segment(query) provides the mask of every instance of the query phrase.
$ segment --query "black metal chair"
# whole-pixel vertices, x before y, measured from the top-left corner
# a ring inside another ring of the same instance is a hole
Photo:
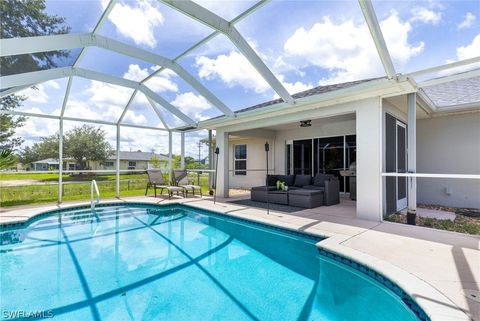
[[[157,197],[157,188],[161,189],[160,190],[160,196],[164,190],[168,190],[169,200],[175,191],[178,195],[181,191],[185,198],[185,189],[181,187],[168,185],[164,178],[161,169],[151,169],[146,171],[149,179],[146,189],[145,196],[147,196],[148,190],[152,186],[154,189],[155,197]]]
[[[186,170],[174,170],[174,177],[175,185],[184,189],[188,198],[188,191],[191,191],[193,196],[195,196],[195,191],[199,191],[200,192],[200,196],[203,197],[202,190],[201,186],[196,185],[188,184],[188,174]],[[184,184],[184,180],[187,180],[186,184]]]

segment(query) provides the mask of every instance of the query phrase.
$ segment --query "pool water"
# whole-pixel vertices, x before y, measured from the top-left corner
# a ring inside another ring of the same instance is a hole
[[[19,319],[32,316],[48,318],[53,315],[53,320],[286,320],[372,321],[381,320],[417,320],[416,315],[392,291],[365,275],[345,265],[319,255],[315,239],[213,214],[184,206],[153,206],[130,204],[97,208],[93,214],[89,208],[65,211],[37,220],[24,229],[8,230],[1,233],[0,269],[1,275],[0,294],[2,319]]]

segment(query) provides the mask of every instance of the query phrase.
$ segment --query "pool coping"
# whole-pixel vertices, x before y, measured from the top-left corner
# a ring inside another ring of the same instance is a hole
[[[260,217],[247,217],[241,213],[223,211],[209,208],[196,204],[186,203],[176,200],[166,203],[151,202],[139,200],[103,200],[100,206],[131,204],[152,205],[160,207],[164,206],[179,205],[214,213],[223,216],[230,217],[253,223],[275,227],[304,235],[323,238],[316,245],[319,249],[333,254],[330,258],[354,267],[353,264],[359,264],[384,277],[396,285],[422,309],[430,321],[467,321],[472,319],[443,294],[425,281],[418,277],[388,262],[341,244],[353,236],[334,233],[320,233],[316,231],[304,231],[286,222],[270,221]],[[0,222],[0,229],[14,229],[26,226],[44,217],[60,212],[77,208],[82,209],[88,208],[89,202],[80,202],[75,204],[58,206],[50,206],[28,216],[23,216],[18,219],[13,219],[7,222]],[[416,313],[417,317],[422,320],[421,316]],[[30,208],[29,212],[35,210]],[[374,278],[376,276],[368,275]]]

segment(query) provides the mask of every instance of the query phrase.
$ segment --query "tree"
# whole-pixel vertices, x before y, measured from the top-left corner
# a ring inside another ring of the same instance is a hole
[[[17,162],[16,158],[11,150],[2,150],[0,153],[0,170],[3,169],[8,169],[14,167]]]
[[[0,150],[13,150],[19,147],[23,143],[23,139],[18,137],[13,137],[15,133],[15,129],[24,125],[25,117],[18,117],[11,115],[4,114],[0,116]],[[13,110],[19,107],[22,101],[26,99],[24,96],[16,95],[11,95],[0,98],[0,110]]]
[[[1,34],[1,38],[28,37],[62,34],[68,33],[70,29],[65,23],[65,18],[54,15],[50,15],[45,12],[46,7],[45,0],[2,0],[0,3],[0,12],[2,12],[1,26],[0,30]],[[68,57],[68,51],[49,51],[29,54],[10,56],[0,58],[0,74],[5,75],[28,72],[40,69],[47,69],[56,67],[59,60],[64,59]]]
[[[104,130],[100,128],[95,128],[94,126],[84,125],[80,127],[75,127],[70,131],[66,133],[64,143],[64,154],[69,157],[74,158],[79,169],[85,169],[87,160],[102,161],[106,159],[113,154],[112,148],[106,139],[106,134]]]
[[[79,169],[85,169],[87,160],[103,161],[113,154],[111,147],[106,138],[106,134],[104,130],[87,125],[79,127],[75,127],[64,135],[64,158],[74,158]],[[59,134],[57,134],[42,138],[41,142],[35,144],[31,147],[27,147],[22,150],[20,159],[25,165],[35,161],[48,158],[58,159],[59,151]]]
[[[2,0],[0,3],[0,10],[2,18],[0,21],[0,34],[2,39],[9,38],[39,36],[57,34],[63,34],[69,32],[70,28],[65,25],[65,18],[54,15],[50,15],[45,12],[46,7],[44,0]],[[0,76],[8,75],[17,73],[21,73],[56,67],[59,61],[68,57],[68,51],[50,51],[37,53],[2,57],[0,57]],[[0,115],[0,150],[14,150],[22,144],[23,139],[19,138],[14,138],[16,128],[23,126],[25,118],[8,115]],[[19,107],[26,97],[13,94],[0,99],[0,110],[6,110],[10,111]]]
[[[150,160],[151,165],[155,168],[160,168],[161,166],[161,161],[156,155],[152,155],[152,156]]]

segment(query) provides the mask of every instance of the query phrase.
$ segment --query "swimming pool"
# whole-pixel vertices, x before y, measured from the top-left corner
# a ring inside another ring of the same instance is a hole
[[[18,319],[33,316],[65,320],[320,320],[340,321],[411,320],[428,319],[418,306],[395,284],[361,265],[317,248],[318,237],[233,218],[183,205],[170,205],[162,206],[131,203],[101,206],[93,212],[88,208],[76,208],[51,212],[36,220],[24,228],[4,230],[0,235],[1,306],[3,319]]]

